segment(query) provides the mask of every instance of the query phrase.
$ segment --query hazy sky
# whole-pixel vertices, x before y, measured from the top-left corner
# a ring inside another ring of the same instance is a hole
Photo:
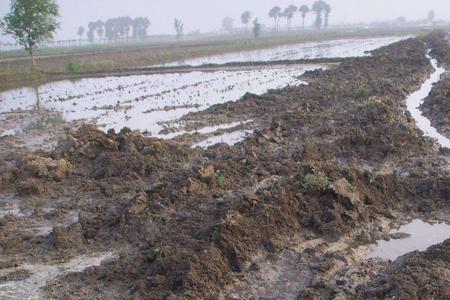
[[[240,13],[245,10],[250,10],[264,23],[270,26],[272,22],[267,15],[268,10],[275,5],[285,7],[291,4],[299,5],[304,4],[310,5],[314,0],[57,0],[61,9],[61,26],[57,35],[57,39],[65,39],[76,38],[76,32],[79,25],[86,25],[89,21],[127,15],[133,17],[148,17],[151,22],[149,34],[166,33],[172,33],[173,20],[176,16],[185,22],[185,32],[199,29],[203,32],[220,28],[221,20],[226,16],[230,16],[235,19],[235,24],[240,23]],[[330,18],[330,23],[349,23],[393,19],[399,16],[404,16],[409,19],[425,18],[429,9],[434,9],[438,18],[450,20],[450,0],[326,0],[332,7],[332,12]],[[0,0],[0,17],[4,16],[9,10],[10,0]],[[300,17],[298,14],[294,21],[294,25],[300,24]],[[312,22],[312,15],[307,20],[308,24]]]

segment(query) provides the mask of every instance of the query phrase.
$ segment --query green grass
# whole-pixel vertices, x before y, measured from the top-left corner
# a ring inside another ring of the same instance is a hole
[[[223,184],[225,180],[225,176],[222,174],[219,173],[215,175],[215,180],[217,185],[219,185],[219,186]]]
[[[71,73],[75,73],[80,71],[82,68],[82,66],[80,64],[76,63],[70,63],[66,64],[66,70]]]

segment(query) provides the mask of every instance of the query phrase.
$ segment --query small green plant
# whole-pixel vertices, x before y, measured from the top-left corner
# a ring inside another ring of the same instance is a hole
[[[383,107],[384,105],[384,103],[375,99],[371,97],[369,97],[369,99],[362,101],[358,102],[356,105],[356,107],[363,109],[365,108],[376,107]]]
[[[160,260],[163,256],[163,252],[161,247],[156,247],[152,249],[150,254],[149,257],[150,261],[155,261]]]
[[[378,176],[379,175],[375,172],[371,171],[370,172],[366,172],[366,176],[370,184],[374,184],[375,183]]]
[[[217,185],[219,185],[219,186],[223,184],[225,180],[225,176],[223,174],[219,173],[218,172],[215,176],[215,180]]]
[[[369,95],[369,90],[366,84],[360,83],[357,87],[353,94],[355,98],[363,100],[368,99]]]
[[[306,190],[313,191],[322,191],[326,189],[330,183],[329,180],[325,174],[321,171],[314,168],[312,168],[312,172],[307,174],[304,178],[303,182],[303,186]]]
[[[69,63],[65,65],[67,71],[73,73],[79,72],[81,69],[81,65],[77,63]]]

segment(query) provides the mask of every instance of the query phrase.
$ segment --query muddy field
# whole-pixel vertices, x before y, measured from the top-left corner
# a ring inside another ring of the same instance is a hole
[[[446,111],[450,46],[446,32],[434,32],[426,35],[397,42],[374,51],[368,57],[340,58],[339,63],[324,67],[296,65],[286,67],[207,74],[212,78],[199,80],[196,73],[173,75],[157,96],[148,97],[152,80],[143,76],[124,84],[120,77],[48,84],[39,91],[39,110],[32,90],[24,89],[3,95],[1,102],[0,177],[0,299],[402,299],[448,299],[450,295],[450,157]],[[215,93],[208,89],[218,83]]]

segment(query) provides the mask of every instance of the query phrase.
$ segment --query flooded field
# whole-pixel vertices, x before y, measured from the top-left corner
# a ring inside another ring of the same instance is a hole
[[[37,107],[53,110],[60,112],[66,121],[82,120],[95,122],[99,128],[106,130],[113,128],[119,131],[124,127],[141,130],[157,137],[163,128],[163,122],[173,121],[190,112],[205,109],[215,104],[238,100],[247,92],[261,94],[269,90],[291,85],[305,84],[298,77],[308,70],[315,70],[323,66],[310,66],[281,66],[277,68],[237,71],[195,72],[175,74],[144,75],[98,78],[89,78],[73,81],[62,81],[48,84],[35,88],[24,88],[0,93],[0,113],[7,113],[12,111],[33,109]],[[11,133],[11,129],[0,134]]]
[[[165,64],[164,66],[179,66],[186,65],[197,66],[205,64],[223,64],[233,62],[277,61],[288,60],[327,58],[338,58],[364,56],[369,55],[368,51],[370,51],[407,38],[410,36],[393,36],[391,37],[343,39],[319,42],[310,42],[298,44],[288,45],[267,49],[238,52],[192,59]]]

